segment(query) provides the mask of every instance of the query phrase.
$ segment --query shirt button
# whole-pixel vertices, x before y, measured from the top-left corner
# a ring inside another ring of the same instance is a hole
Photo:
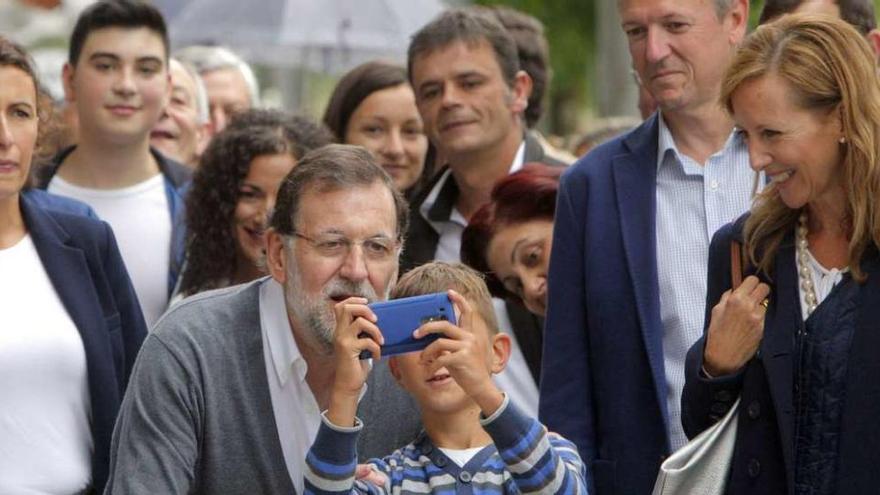
[[[442,468],[446,466],[447,464],[446,458],[441,456],[438,456],[435,461],[435,463],[438,467]]]
[[[468,483],[470,482],[472,478],[470,473],[466,471],[462,471],[459,475],[459,480],[463,483]]]
[[[710,182],[710,186],[711,190],[717,190],[719,186],[719,182],[717,180],[713,180]]]

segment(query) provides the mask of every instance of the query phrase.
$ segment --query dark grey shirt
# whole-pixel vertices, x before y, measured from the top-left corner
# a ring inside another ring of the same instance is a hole
[[[114,431],[111,452],[110,476],[105,493],[291,494],[295,491],[286,467],[277,432],[265,366],[259,312],[259,281],[201,294],[180,303],[164,316],[144,342],[133,371]],[[371,425],[369,433],[361,436],[357,450],[361,459],[387,454],[413,440],[420,429],[418,410],[410,397],[396,386],[383,361],[371,374],[366,393],[359,404],[358,415]]]

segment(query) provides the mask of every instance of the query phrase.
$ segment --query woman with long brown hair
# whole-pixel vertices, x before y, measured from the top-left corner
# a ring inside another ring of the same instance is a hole
[[[727,72],[721,97],[748,143],[752,168],[765,173],[770,182],[744,218],[719,230],[710,248],[706,335],[689,350],[683,399],[683,427],[691,438],[725,414],[739,396],[738,429],[727,494],[833,494],[875,493],[880,483],[880,428],[875,424],[880,413],[880,287],[880,93],[874,57],[862,36],[848,24],[831,18],[791,16],[761,27],[747,38]],[[739,287],[731,287],[732,241],[742,242],[747,277]]]

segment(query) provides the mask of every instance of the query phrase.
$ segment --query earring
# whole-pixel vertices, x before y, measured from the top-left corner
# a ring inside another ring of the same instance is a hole
[[[846,142],[846,138],[843,136],[841,136],[838,141],[841,144],[845,144]]]

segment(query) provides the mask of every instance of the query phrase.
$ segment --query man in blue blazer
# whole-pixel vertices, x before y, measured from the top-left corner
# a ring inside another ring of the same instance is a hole
[[[747,144],[733,130],[733,122],[718,103],[722,75],[746,29],[748,0],[677,0],[618,0],[618,8],[636,71],[661,109],[634,131],[597,148],[564,173],[560,184],[549,276],[549,292],[540,396],[540,419],[551,429],[576,442],[587,465],[593,494],[644,494],[650,492],[663,457],[686,443],[680,420],[680,400],[686,351],[702,335],[709,242],[715,230],[747,210],[755,179],[748,166]]]

